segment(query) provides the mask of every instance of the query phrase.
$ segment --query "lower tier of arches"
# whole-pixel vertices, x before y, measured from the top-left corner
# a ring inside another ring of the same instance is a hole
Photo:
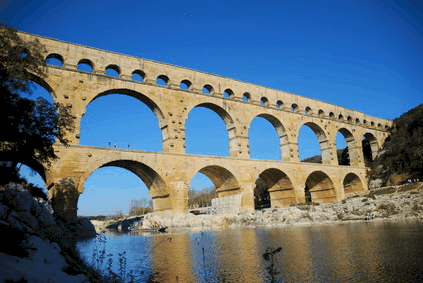
[[[285,207],[292,204],[337,202],[344,199],[346,194],[363,190],[367,190],[366,167],[341,166],[294,162],[243,159],[230,157],[219,157],[157,152],[83,146],[56,146],[56,152],[60,158],[45,171],[46,181],[46,186],[50,188],[49,194],[56,212],[69,220],[76,217],[78,199],[80,194],[84,192],[84,183],[95,170],[102,167],[115,166],[127,169],[139,177],[146,185],[152,198],[154,211],[159,212],[184,213],[188,211],[188,190],[193,177],[198,171],[210,178],[217,190],[218,197],[223,197],[241,194],[241,212],[254,212],[257,195],[255,191],[257,187],[257,180],[261,179],[271,207]]]

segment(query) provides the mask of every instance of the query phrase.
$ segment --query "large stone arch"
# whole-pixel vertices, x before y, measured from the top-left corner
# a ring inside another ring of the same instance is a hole
[[[327,174],[321,171],[315,171],[310,174],[306,180],[305,184],[306,186],[305,190],[307,199],[307,192],[309,192],[311,197],[311,201],[315,203],[322,203],[335,202],[337,197],[336,194],[336,190],[333,182]]]
[[[265,182],[268,189],[270,195],[271,207],[285,207],[296,202],[296,197],[294,188],[290,178],[283,171],[274,168],[270,168],[263,171],[259,176]]]
[[[322,160],[322,164],[331,164],[331,160],[332,160],[329,142],[327,135],[323,129],[317,124],[313,122],[307,122],[299,126],[297,133],[297,139],[298,141],[299,131],[303,125],[307,126],[312,129],[312,131],[316,134],[320,147],[321,154]]]
[[[345,177],[343,181],[343,183],[344,193],[347,194],[365,190],[363,183],[359,177],[354,173],[348,173]]]
[[[139,100],[147,106],[154,114],[158,121],[158,124],[161,130],[162,136],[162,147],[164,151],[164,142],[169,139],[169,134],[168,123],[163,112],[157,104],[151,99],[145,95],[139,92],[128,89],[120,88],[118,89],[111,89],[101,92],[95,96],[89,101],[85,107],[84,114],[86,111],[86,109],[90,103],[101,97],[112,94],[122,94],[127,95]]]
[[[33,81],[41,86],[49,92],[55,102],[56,102],[57,96],[54,90],[51,86],[49,82],[47,81],[49,80],[48,77],[45,79],[41,78],[38,76],[31,74],[30,75],[30,80]]]
[[[351,166],[359,166],[360,164],[361,156],[360,152],[361,148],[361,144],[359,147],[351,131],[345,128],[341,128],[337,131],[340,132],[343,136],[347,144],[350,163]]]
[[[230,196],[236,194],[241,193],[240,186],[235,176],[227,169],[221,166],[215,165],[210,165],[204,167],[197,171],[207,176],[212,181],[216,188],[217,194],[218,192],[218,197],[223,197]],[[192,178],[194,176],[191,176],[191,180]]]
[[[265,119],[271,123],[275,129],[279,138],[280,142],[281,160],[284,161],[290,161],[290,150],[288,136],[284,126],[283,125],[276,117],[270,114],[264,113],[254,116],[249,123],[250,126],[255,117],[260,117]]]
[[[213,103],[205,102],[206,103],[201,103],[194,106],[187,111],[187,118],[189,114],[194,108],[201,107],[206,108],[211,110],[218,114],[224,122],[226,126],[226,129],[228,133],[229,147],[229,153],[231,157],[236,157],[238,153],[238,149],[237,134],[236,128],[234,120],[231,116],[225,109],[218,105]],[[185,121],[184,128],[186,131],[186,123],[187,119]]]
[[[371,161],[375,160],[378,154],[379,149],[379,145],[377,139],[372,133],[368,132],[363,135],[363,145],[362,143],[363,149],[363,154],[365,158],[367,158],[365,157],[372,159],[369,161]]]
[[[90,166],[90,170],[85,173],[81,178],[79,190],[79,193],[83,193],[84,189],[85,189],[83,185],[90,175],[98,169],[103,167],[114,166],[126,169],[138,176],[145,184],[149,190],[149,194],[153,201],[153,207],[154,211],[158,211],[167,210],[171,209],[171,204],[168,200],[170,193],[168,189],[168,186],[161,176],[154,169],[147,165],[138,161],[125,159],[119,160],[114,160],[106,161],[100,164]]]

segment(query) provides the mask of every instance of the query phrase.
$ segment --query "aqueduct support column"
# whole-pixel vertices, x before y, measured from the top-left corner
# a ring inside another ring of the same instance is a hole
[[[283,159],[281,160],[287,161],[300,162],[299,151],[298,146],[298,142],[296,143],[292,142],[288,144],[289,148],[289,154],[290,160],[287,160]],[[283,147],[282,149],[282,155],[283,153]]]
[[[296,202],[296,204],[304,203],[306,202],[305,197],[305,184],[300,184],[292,186],[294,187]]]
[[[241,185],[242,200],[241,205],[241,212],[244,213],[254,212],[255,208],[254,201],[254,190],[257,184],[253,183],[245,183]]]
[[[362,146],[348,146],[350,162],[350,165],[353,166],[363,167],[364,165],[364,161],[363,150]]]
[[[64,178],[58,179],[53,183],[53,187],[49,191],[49,199],[56,215],[64,219],[68,222],[75,222],[77,219],[77,205],[80,193],[78,190],[79,179],[68,177]]]
[[[172,213],[187,213],[188,211],[188,195],[189,183],[183,181],[179,181],[177,182],[171,182],[170,184],[170,188],[172,207]]]

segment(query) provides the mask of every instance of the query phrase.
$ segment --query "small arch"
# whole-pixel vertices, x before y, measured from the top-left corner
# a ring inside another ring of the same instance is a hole
[[[283,106],[283,102],[280,100],[278,100],[276,104],[276,107],[277,109],[281,109]]]
[[[208,94],[213,95],[214,93],[214,89],[211,85],[207,84],[205,86],[204,84],[202,91],[204,94]]]
[[[260,104],[264,106],[269,106],[269,102],[267,98],[266,97],[262,97],[260,100]]]
[[[119,66],[112,64],[110,65],[108,65],[105,70],[106,70],[106,74],[107,76],[116,77],[120,77],[120,70]]]
[[[251,95],[247,92],[246,92],[243,94],[242,101],[247,102],[249,102],[251,99]]]
[[[335,114],[332,112],[329,113],[329,118],[331,119],[335,119]]]
[[[146,75],[143,71],[139,70],[136,70],[132,72],[132,77],[130,78],[134,81],[137,81],[144,82],[146,77]]]
[[[341,114],[339,114],[338,118],[341,122],[342,121],[344,120],[344,116]]]
[[[87,59],[81,59],[78,63],[77,70],[93,73],[94,67],[93,62]]]
[[[233,174],[227,169],[221,166],[214,165],[203,167],[203,168],[197,171],[205,175],[212,181],[216,188],[217,194],[218,192],[218,197],[224,197],[229,196],[240,193],[240,186],[237,180]]]
[[[359,118],[356,118],[355,120],[356,124],[360,124],[361,123]]]
[[[312,114],[312,110],[308,105],[305,109],[305,114],[310,115],[308,114]]]
[[[318,111],[318,117],[322,118],[325,117],[324,111],[321,109]]]
[[[170,80],[167,76],[163,75],[161,75],[157,77],[156,82],[157,85],[168,86],[170,81]]]
[[[364,190],[364,187],[362,182],[358,176],[356,174],[352,173],[348,173],[345,177],[343,182],[344,192],[346,194],[362,191]]]
[[[347,118],[347,122],[352,123],[352,119],[353,120],[351,116],[348,116]]]
[[[366,125],[367,124],[367,120],[364,119],[362,123],[364,125]]]
[[[182,80],[180,83],[180,88],[183,90],[190,90],[190,89],[192,85],[192,83],[188,80],[184,79],[186,80]]]
[[[299,110],[299,106],[298,105],[294,103],[294,104],[291,105],[291,112],[297,112]]]
[[[329,176],[325,173],[321,171],[313,171],[308,177],[305,183],[306,187],[305,186],[306,203],[321,203],[336,202],[336,191],[333,183]]]
[[[375,126],[375,123],[372,121],[371,120],[370,126],[373,127]]]
[[[230,89],[229,88],[225,90],[224,93],[224,97],[229,99],[233,99],[234,95],[234,92]]]
[[[55,53],[51,53],[53,54],[49,54],[46,58],[46,64],[49,65],[61,67],[63,67],[64,63],[64,59],[63,59],[62,55]]]
[[[296,203],[296,197],[294,188],[290,179],[284,172],[278,169],[270,168],[265,170],[259,175],[259,179],[263,180],[265,184],[265,188],[262,186],[258,186],[256,181],[256,188],[254,192],[255,196],[255,204],[259,204],[260,199],[258,202],[259,195],[263,195],[263,190],[266,190],[266,188],[270,196],[270,207],[285,207],[290,205]],[[262,192],[258,192],[257,189],[262,190]]]
[[[385,130],[389,130],[389,126],[387,125],[385,125]]]

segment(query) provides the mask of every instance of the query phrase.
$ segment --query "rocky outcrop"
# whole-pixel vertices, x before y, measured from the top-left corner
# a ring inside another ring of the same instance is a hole
[[[91,237],[97,235],[93,226],[87,219],[80,220],[75,223],[66,223],[55,219],[50,203],[39,198],[33,198],[29,190],[18,184],[11,183],[0,188],[0,231],[7,236],[0,246],[0,264],[1,268],[0,281],[8,279],[17,280],[23,279],[32,282],[85,282],[87,277],[83,274],[75,274],[75,269],[69,265],[73,261],[68,254],[62,252],[64,248],[69,250],[77,237]],[[71,270],[72,275],[65,272]]]

